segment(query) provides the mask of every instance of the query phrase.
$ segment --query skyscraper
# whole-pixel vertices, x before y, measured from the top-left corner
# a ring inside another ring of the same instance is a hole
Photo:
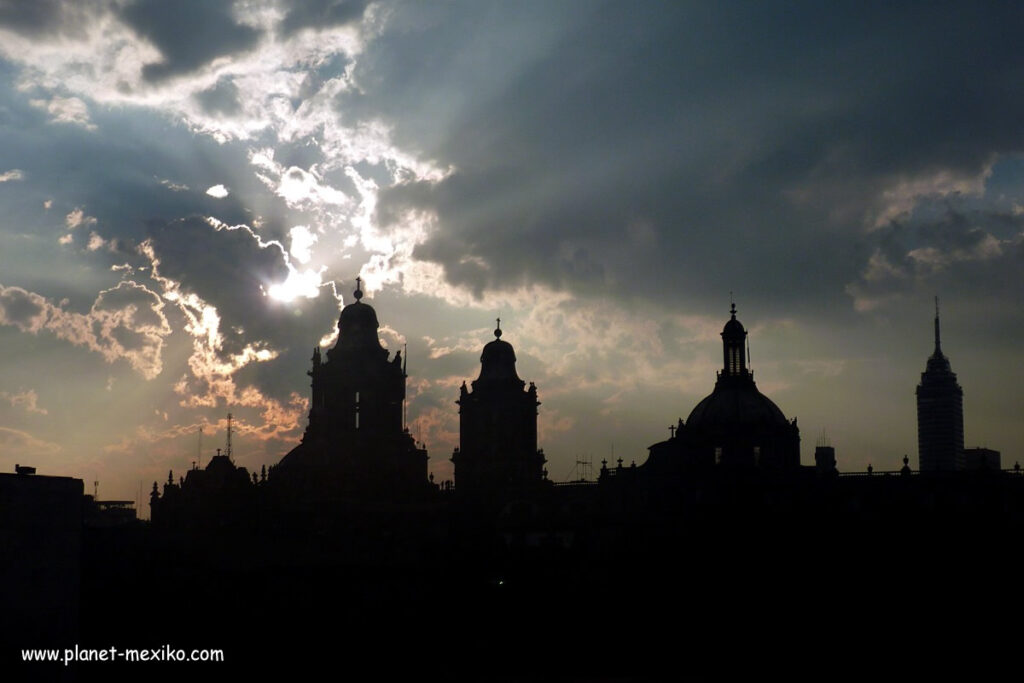
[[[943,354],[940,344],[940,327],[938,301],[936,296],[936,311],[934,324],[935,346],[916,390],[918,421],[919,467],[922,472],[963,470],[963,393],[948,359]]]

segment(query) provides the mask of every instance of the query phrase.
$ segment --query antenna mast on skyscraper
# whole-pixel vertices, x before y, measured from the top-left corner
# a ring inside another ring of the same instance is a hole
[[[232,414],[229,412],[227,416],[226,450],[225,454],[231,462],[233,462],[232,455]]]
[[[402,424],[403,430],[407,430],[407,399],[403,390],[402,407]],[[402,366],[403,378],[407,378],[407,371],[406,373],[408,357],[407,344],[406,342],[403,346],[403,364]]]
[[[202,468],[201,461],[202,443],[203,429],[201,425],[198,429],[197,459],[197,464],[200,469]]]

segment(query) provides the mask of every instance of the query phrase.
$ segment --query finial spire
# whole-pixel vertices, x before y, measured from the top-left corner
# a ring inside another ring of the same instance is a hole
[[[494,331],[495,336],[500,339],[502,335],[502,331],[500,327],[500,318],[499,316],[496,320],[497,325],[495,330]]]
[[[935,319],[934,323],[935,345],[935,354],[941,354],[940,339],[939,305],[939,300],[938,296],[935,296]]]
[[[736,308],[734,300],[733,302],[732,300],[730,312],[731,314],[731,319],[735,320],[736,318]]]
[[[357,275],[356,282],[357,287],[354,292],[354,296],[357,302],[362,298],[363,294],[361,287],[361,278]]]

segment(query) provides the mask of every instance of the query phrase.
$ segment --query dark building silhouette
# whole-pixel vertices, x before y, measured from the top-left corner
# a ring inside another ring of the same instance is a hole
[[[723,369],[719,372],[713,392],[696,405],[685,422],[680,420],[670,439],[650,447],[650,457],[644,467],[654,472],[683,469],[690,470],[703,470],[717,466],[728,467],[757,467],[776,470],[794,470],[800,467],[800,438],[796,420],[789,421],[775,404],[757,389],[751,372],[746,365],[746,330],[736,318],[736,309],[733,303],[730,317],[721,334],[723,341]]]
[[[361,301],[363,294],[358,277],[355,302],[344,307],[339,317],[337,342],[323,360],[319,346],[314,351],[310,374],[312,391],[308,425],[300,443],[273,468],[270,479],[273,487],[287,495],[338,498],[400,498],[428,487],[426,450],[417,446],[402,421],[406,386],[406,369],[399,350],[391,359],[378,338],[379,323],[374,309]]]
[[[154,527],[175,531],[212,532],[227,530],[238,530],[249,526],[255,518],[257,501],[255,488],[261,483],[254,475],[252,479],[246,468],[237,466],[230,457],[219,449],[204,469],[193,467],[176,483],[170,471],[161,496],[155,481],[150,495],[151,521]]]
[[[36,475],[35,468],[18,465],[15,474],[0,473],[0,641],[6,645],[18,644],[23,647],[62,646],[76,638],[79,621],[81,545],[85,501],[83,480],[66,477]],[[6,669],[10,653],[5,651],[0,658],[0,669]]]
[[[539,403],[536,386],[531,382],[528,390],[516,370],[516,358],[513,346],[502,338],[499,317],[494,340],[485,345],[482,353],[480,374],[468,390],[463,381],[458,402],[460,417],[460,445],[453,454],[455,484],[460,494],[486,495],[508,490],[534,487],[541,484],[545,477],[543,451],[537,448],[537,420]]]
[[[963,393],[949,362],[941,350],[938,302],[936,297],[936,311],[934,323],[935,346],[916,390],[918,427],[919,467],[922,472],[949,471],[964,469],[963,455],[964,441],[963,418]]]
[[[998,603],[1012,612],[1022,600],[991,581],[991,568],[1017,562],[1016,539],[1024,527],[1024,471],[998,471],[998,452],[977,448],[965,453],[977,470],[947,474],[913,473],[906,457],[901,470],[836,473],[835,451],[823,435],[812,467],[800,467],[799,430],[755,385],[745,351],[747,333],[733,311],[723,330],[723,364],[713,390],[640,465],[602,462],[599,481],[547,482],[537,441],[537,390],[517,376],[515,351],[498,330],[482,351],[480,375],[460,392],[461,443],[453,458],[457,487],[430,486],[425,457],[402,424],[406,367],[379,345],[376,313],[357,297],[340,315],[338,343],[324,357],[314,351],[309,425],[300,444],[264,476],[252,475],[224,454],[153,491],[151,525],[91,525],[81,520],[81,481],[0,474],[0,538],[14,542],[0,562],[14,609],[0,619],[34,644],[58,636],[61,643],[82,642],[224,647],[230,660],[218,669],[176,666],[171,673],[257,680],[294,675],[297,656],[355,679],[388,677],[415,680],[649,680],[684,667],[698,679],[734,676],[736,616],[749,620],[749,672],[763,677],[779,661],[789,677],[819,678],[837,661],[847,662],[856,626],[876,617],[885,638],[910,637],[908,650],[921,651],[965,623],[982,623],[988,612],[954,624],[957,601],[983,611]],[[798,657],[777,657],[792,650],[792,631],[778,628],[779,613],[814,624],[816,637]],[[894,568],[917,581],[915,588],[863,580]],[[683,615],[671,629],[622,629],[623,624],[661,623],[666,615]],[[442,655],[425,633],[441,633],[458,647]],[[913,622],[877,618],[897,610],[936,632],[918,630]],[[112,681],[112,667],[70,670]],[[169,596],[152,610],[144,600],[161,593]]]
[[[974,447],[963,449],[963,469],[971,471],[982,470],[997,471],[1001,469],[1001,455],[1000,451],[995,450],[983,447]]]

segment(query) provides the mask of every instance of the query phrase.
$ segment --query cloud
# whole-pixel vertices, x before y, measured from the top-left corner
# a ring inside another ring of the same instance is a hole
[[[156,82],[192,71],[218,58],[247,50],[253,47],[261,34],[257,28],[237,22],[232,15],[233,2],[229,0],[183,0],[173,3],[167,3],[160,0],[138,0],[124,7],[120,14],[121,18],[141,35],[151,41],[160,51],[163,60],[146,64],[141,72],[147,81]]]
[[[294,394],[298,369],[307,367],[311,347],[336,321],[339,303],[330,284],[321,283],[319,274],[312,271],[297,272],[280,242],[261,240],[249,226],[229,226],[212,219],[193,218],[150,225],[148,239],[139,247],[165,300],[172,302],[185,318],[184,331],[192,337],[192,353],[188,360],[188,373],[174,387],[184,405],[213,407],[219,403],[257,408],[266,419],[265,438],[277,438],[296,429],[304,414],[305,399]],[[274,299],[286,290],[295,295],[285,302]]]
[[[368,0],[295,0],[289,3],[289,7],[280,25],[280,29],[283,35],[288,36],[302,29],[310,28],[317,29],[354,22],[360,19],[369,4]]]
[[[858,278],[847,285],[846,289],[858,311],[871,311],[915,293],[933,291],[955,292],[960,296],[992,298],[1000,289],[1010,288],[1017,272],[1024,267],[1024,216],[1010,211],[977,210],[964,211],[944,202],[940,213],[921,211],[889,224],[886,228],[872,233],[873,253]]]
[[[68,213],[65,218],[65,224],[69,231],[83,225],[88,226],[95,225],[98,220],[94,217],[85,215],[83,209],[79,207]]]
[[[194,96],[207,114],[231,116],[239,113],[241,109],[239,97],[240,93],[238,86],[232,81],[228,79],[221,79],[212,87],[198,93]]]
[[[19,462],[24,462],[33,458],[48,458],[62,452],[63,448],[58,444],[40,439],[24,431],[0,426],[0,455],[8,460],[21,458]]]
[[[134,370],[147,379],[151,379],[160,374],[162,367],[161,353],[165,338],[172,332],[163,311],[164,304],[156,294],[143,285],[123,280],[117,286],[100,292],[88,313],[84,314],[66,310],[63,304],[54,304],[42,296],[19,287],[6,287],[0,284],[0,324],[10,325],[30,334],[38,334],[46,330],[59,338],[99,353],[110,363],[122,359],[127,361]]]
[[[94,17],[98,10],[109,3],[104,0],[77,0],[69,3],[62,0],[34,0],[30,2],[15,1],[0,3],[0,25],[30,36],[38,37],[54,33],[73,35],[81,31],[81,26]]]
[[[5,172],[0,173],[0,183],[5,182],[16,181],[24,179],[24,174],[21,170],[17,169],[13,169]]]
[[[206,194],[212,197],[220,199],[227,197],[229,193],[228,189],[222,184],[218,184],[208,188],[206,191]]]
[[[28,413],[47,415],[48,411],[44,408],[39,407],[38,402],[38,396],[36,392],[31,390],[23,390],[16,393],[0,392],[0,399],[8,401],[12,407],[20,407]]]
[[[415,141],[428,157],[457,170],[439,180],[409,180],[381,189],[376,209],[381,226],[400,227],[427,215],[430,228],[412,258],[439,264],[447,282],[480,294],[536,281],[558,289],[621,298],[624,291],[670,305],[681,297],[696,303],[740,287],[755,293],[760,304],[798,299],[809,308],[837,299],[868,255],[857,249],[863,230],[904,212],[926,197],[979,192],[995,158],[1020,151],[1018,114],[1024,111],[1024,94],[1006,95],[1023,58],[999,25],[1018,23],[1015,17],[978,11],[921,13],[908,8],[872,18],[872,10],[841,2],[826,8],[803,3],[787,12],[752,6],[727,12],[707,6],[580,6],[554,16],[524,4],[495,18],[467,4],[408,8],[368,46],[352,73],[361,90],[339,96],[339,113],[371,111],[390,125],[395,142]],[[461,38],[471,25],[475,40]]]
[[[29,102],[34,106],[47,111],[51,116],[51,121],[55,123],[70,124],[80,126],[86,130],[95,131],[96,127],[90,120],[88,105],[78,97],[65,97],[53,94],[48,100],[40,99],[34,99]]]

